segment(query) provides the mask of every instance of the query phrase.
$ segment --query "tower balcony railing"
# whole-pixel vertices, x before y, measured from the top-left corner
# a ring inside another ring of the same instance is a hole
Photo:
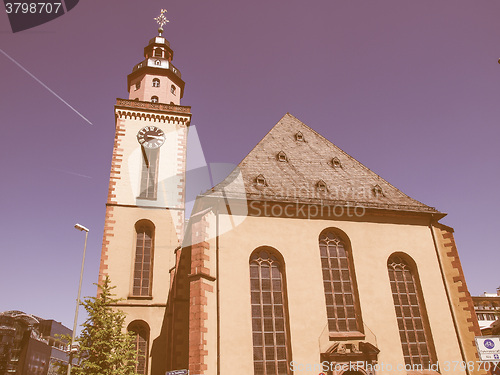
[[[135,66],[134,65],[133,71],[135,71],[141,68],[146,67],[154,67],[156,68],[167,69],[171,71],[180,78],[181,78],[181,74],[179,70],[170,62],[167,60],[158,58],[150,57],[149,57],[140,63]]]

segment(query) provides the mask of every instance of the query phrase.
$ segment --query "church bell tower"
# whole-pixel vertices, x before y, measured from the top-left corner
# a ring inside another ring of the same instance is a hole
[[[170,286],[170,271],[175,265],[175,251],[181,245],[184,227],[185,170],[187,133],[191,118],[190,107],[180,105],[185,85],[180,72],[172,63],[173,53],[170,44],[162,34],[164,25],[167,21],[163,9],[161,15],[155,19],[160,26],[159,35],[152,38],[144,49],[144,59],[134,66],[127,78],[129,99],[117,99],[115,107],[115,134],[106,211],[99,279],[109,276],[117,297],[122,299],[116,306],[126,313],[126,329],[135,334],[139,361],[136,371],[140,374],[152,374],[162,361],[166,339],[163,326]]]

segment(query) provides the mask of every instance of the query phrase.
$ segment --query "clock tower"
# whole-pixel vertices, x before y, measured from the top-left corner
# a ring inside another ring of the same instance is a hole
[[[134,66],[127,78],[129,99],[118,99],[115,108],[115,136],[108,193],[99,277],[100,282],[107,274],[120,301],[116,307],[126,313],[126,329],[134,333],[139,359],[136,371],[140,374],[151,374],[164,355],[166,338],[164,322],[170,286],[170,271],[176,264],[176,251],[181,245],[184,227],[185,170],[187,133],[191,118],[190,107],[180,105],[185,85],[180,72],[172,63],[173,52],[168,41],[162,36],[163,26],[167,21],[163,11],[156,19],[160,26],[159,35],[151,39],[144,49],[144,59]]]

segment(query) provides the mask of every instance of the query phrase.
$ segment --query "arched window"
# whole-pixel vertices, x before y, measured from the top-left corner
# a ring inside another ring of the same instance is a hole
[[[152,86],[155,87],[160,87],[160,80],[158,78],[154,78],[152,81]]]
[[[141,220],[135,224],[136,234],[136,246],[134,267],[133,288],[132,292],[133,296],[151,296],[153,259],[154,241],[154,226],[149,220]]]
[[[127,329],[128,332],[132,332],[133,334],[136,353],[136,358],[137,362],[135,368],[135,373],[143,375],[147,374],[148,353],[149,349],[149,339],[150,331],[149,327],[146,322],[142,321],[135,321],[130,323]]]
[[[159,98],[156,96],[152,96],[151,98],[151,102],[153,103],[157,103],[159,102]]]
[[[253,342],[254,375],[267,375],[288,374],[291,357],[289,342],[289,333],[286,300],[284,264],[280,255],[275,250],[268,248],[259,248],[253,252],[250,258],[250,274]]]
[[[171,93],[174,95],[176,95],[176,89],[175,85],[171,85]]]
[[[320,234],[319,241],[319,245],[323,277],[329,331],[331,335],[349,332],[354,336],[358,335],[363,332],[362,323],[357,295],[357,291],[351,258],[350,249],[347,242],[342,240],[340,236],[332,229],[327,229]]]
[[[397,319],[405,363],[406,365],[423,365],[424,368],[428,368],[429,363],[433,361],[435,357],[433,344],[428,324],[416,267],[413,261],[404,255],[396,254],[392,254],[387,263],[390,282]]]
[[[154,51],[154,56],[157,57],[162,57],[162,52],[161,48],[156,48]]]

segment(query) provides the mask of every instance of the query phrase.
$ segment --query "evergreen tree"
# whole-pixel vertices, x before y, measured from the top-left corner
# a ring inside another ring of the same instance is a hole
[[[100,294],[96,297],[85,298],[82,304],[87,312],[88,318],[83,325],[83,329],[77,341],[80,345],[76,356],[79,358],[79,366],[72,369],[72,374],[81,375],[134,375],[137,361],[135,346],[132,333],[123,333],[123,326],[126,314],[111,307],[120,300],[113,298],[112,289],[116,288],[111,286],[109,277],[107,275],[100,287]]]

